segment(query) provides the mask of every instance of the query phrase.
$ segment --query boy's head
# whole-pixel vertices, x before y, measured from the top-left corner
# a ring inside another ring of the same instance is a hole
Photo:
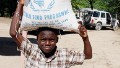
[[[40,27],[37,31],[37,37],[39,33],[43,31],[48,30],[53,32],[57,35],[59,35],[59,29],[57,29],[46,27]]]
[[[55,49],[56,45],[57,41],[58,43],[58,37],[59,31],[60,30],[51,28],[45,27],[40,28],[38,29],[37,38],[38,43],[39,47],[44,53],[49,53],[51,52]]]

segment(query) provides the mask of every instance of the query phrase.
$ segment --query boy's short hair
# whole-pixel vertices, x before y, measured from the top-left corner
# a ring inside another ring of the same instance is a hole
[[[53,32],[57,35],[61,34],[60,33],[60,31],[61,30],[52,28],[46,27],[40,27],[37,31],[37,37],[39,33],[43,31],[48,30]]]
[[[47,30],[54,32],[56,35],[59,35],[61,30],[52,28],[46,27],[42,27],[37,30],[37,35],[36,33],[37,37],[37,41],[38,40],[38,36],[40,32]]]

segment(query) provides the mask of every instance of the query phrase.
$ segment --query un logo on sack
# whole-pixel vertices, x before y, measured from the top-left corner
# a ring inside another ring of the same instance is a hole
[[[55,2],[54,0],[51,0],[50,3],[47,4],[45,2],[47,2],[47,0],[45,1],[45,0],[35,0],[34,1],[30,3],[30,8],[33,9],[34,11],[49,11],[50,9],[53,8],[53,6],[54,6]],[[38,5],[39,6],[39,8],[36,8],[34,4]],[[35,3],[33,4],[33,3]]]
[[[38,6],[39,4],[39,8],[40,7],[44,6],[44,0],[34,0],[34,4],[35,2]]]

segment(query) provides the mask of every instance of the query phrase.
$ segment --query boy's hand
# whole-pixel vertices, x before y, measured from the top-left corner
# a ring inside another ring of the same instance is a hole
[[[20,0],[20,4],[24,5],[24,0]]]
[[[84,27],[81,23],[78,28],[80,33],[79,34],[83,39],[88,37],[87,30],[85,27],[85,25]]]

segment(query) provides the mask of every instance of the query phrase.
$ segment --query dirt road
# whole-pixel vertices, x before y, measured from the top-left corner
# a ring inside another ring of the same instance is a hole
[[[115,32],[109,29],[103,29],[105,30],[98,31],[92,30],[88,30],[89,38],[91,42],[93,50],[93,58],[90,60],[85,60],[84,64],[82,65],[80,65],[72,67],[70,68],[120,68],[120,61],[119,63],[120,57],[119,59],[120,55],[120,30],[116,31]],[[0,18],[0,68],[24,68],[24,60],[23,55],[22,57],[19,51],[17,51],[17,49],[16,45],[9,35],[9,28],[11,19],[5,18]],[[59,40],[58,47],[64,48],[68,47],[66,48],[81,48],[79,49],[83,50],[83,43],[81,39],[78,34],[69,34],[65,35],[59,36],[60,39]],[[28,36],[32,39],[33,39],[36,37],[34,36]]]

